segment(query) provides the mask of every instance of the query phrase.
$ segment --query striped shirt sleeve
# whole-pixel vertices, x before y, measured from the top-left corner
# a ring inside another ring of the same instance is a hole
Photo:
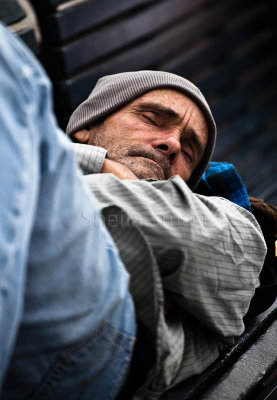
[[[73,147],[77,161],[82,170],[84,175],[89,174],[100,173],[107,153],[106,149],[96,146],[89,146],[84,144],[78,143],[73,143]]]
[[[185,379],[200,373],[216,359],[225,343],[229,343],[244,330],[243,317],[247,311],[262,266],[266,251],[264,239],[258,224],[252,214],[224,199],[216,197],[212,198],[194,194],[180,177],[176,176],[167,181],[122,181],[112,174],[84,175],[84,179],[97,198],[101,209],[111,207],[110,213],[105,221],[110,230],[114,230],[117,244],[126,266],[131,275],[131,292],[135,299],[137,316],[142,316],[145,325],[153,334],[153,347],[156,352],[155,364],[143,385],[134,396],[134,400],[154,400],[159,398],[164,391]],[[118,207],[127,214],[137,230],[128,228],[111,206]],[[171,298],[173,305],[164,316],[163,300],[165,294]],[[145,240],[137,235],[141,232]]]
[[[168,290],[178,304],[185,310],[222,337],[226,338],[240,335],[244,331],[243,317],[246,313],[255,289],[255,285],[262,267],[266,251],[264,239],[258,224],[251,213],[225,199],[194,194],[180,177],[176,176],[167,181],[122,181],[110,174],[98,174],[84,177],[100,203],[101,207],[115,205],[123,209],[146,236],[152,248],[162,275],[164,288]]]

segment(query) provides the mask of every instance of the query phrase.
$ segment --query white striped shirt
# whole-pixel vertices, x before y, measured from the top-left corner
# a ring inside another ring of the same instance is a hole
[[[247,312],[266,253],[266,247],[261,230],[254,216],[246,210],[225,199],[217,197],[207,197],[193,193],[178,175],[166,181],[136,180],[120,180],[112,174],[99,174],[106,153],[104,149],[83,145],[74,145],[81,167],[86,164],[84,179],[97,198],[101,209],[105,209],[106,224],[118,246],[121,257],[131,276],[131,291],[136,307],[137,317],[146,326],[156,351],[156,364],[149,374],[147,381],[137,394],[134,399],[156,399],[168,388],[193,375],[200,373],[217,358],[224,343],[232,343],[234,337],[240,335],[244,331],[243,317]],[[164,316],[164,290],[175,304],[169,310],[168,314]]]

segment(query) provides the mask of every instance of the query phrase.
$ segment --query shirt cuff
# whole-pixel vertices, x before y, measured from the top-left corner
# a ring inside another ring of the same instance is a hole
[[[82,170],[84,175],[99,173],[101,172],[103,165],[107,152],[107,150],[101,147],[77,143],[74,143],[73,146],[75,152],[76,158]]]

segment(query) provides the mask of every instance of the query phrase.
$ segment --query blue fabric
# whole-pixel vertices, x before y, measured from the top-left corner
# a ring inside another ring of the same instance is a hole
[[[247,191],[238,173],[233,165],[229,163],[225,162],[210,162],[207,169],[203,175],[199,185],[196,191],[201,194],[213,196],[218,196],[223,197],[244,208],[251,212],[252,212],[250,203]]]
[[[115,398],[127,374],[135,337],[135,320],[133,302],[128,291],[129,277],[119,257],[115,245],[102,220],[95,198],[84,185],[69,140],[57,127],[52,111],[50,84],[44,73],[27,49],[0,24],[0,131],[1,135],[0,156],[1,181],[0,204],[0,378],[2,385],[1,399],[68,399],[111,399]]]

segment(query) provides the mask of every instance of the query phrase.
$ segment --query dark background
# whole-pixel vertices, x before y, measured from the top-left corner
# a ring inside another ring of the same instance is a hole
[[[277,62],[276,42],[277,36],[277,0],[271,0],[186,0],[92,0],[68,2],[61,0],[32,0],[39,30],[41,34],[40,44],[32,35],[33,27],[21,33],[43,63],[54,84],[55,110],[61,127],[65,128],[70,115],[77,105],[89,95],[98,78],[104,75],[131,70],[146,69],[156,69],[174,72],[191,80],[202,90],[212,108],[218,127],[218,137],[214,160],[234,163],[246,184],[249,194],[277,204],[277,133],[277,84],[276,80]],[[22,12],[14,0],[0,0],[0,13],[6,22],[14,23],[16,19],[22,18]]]

